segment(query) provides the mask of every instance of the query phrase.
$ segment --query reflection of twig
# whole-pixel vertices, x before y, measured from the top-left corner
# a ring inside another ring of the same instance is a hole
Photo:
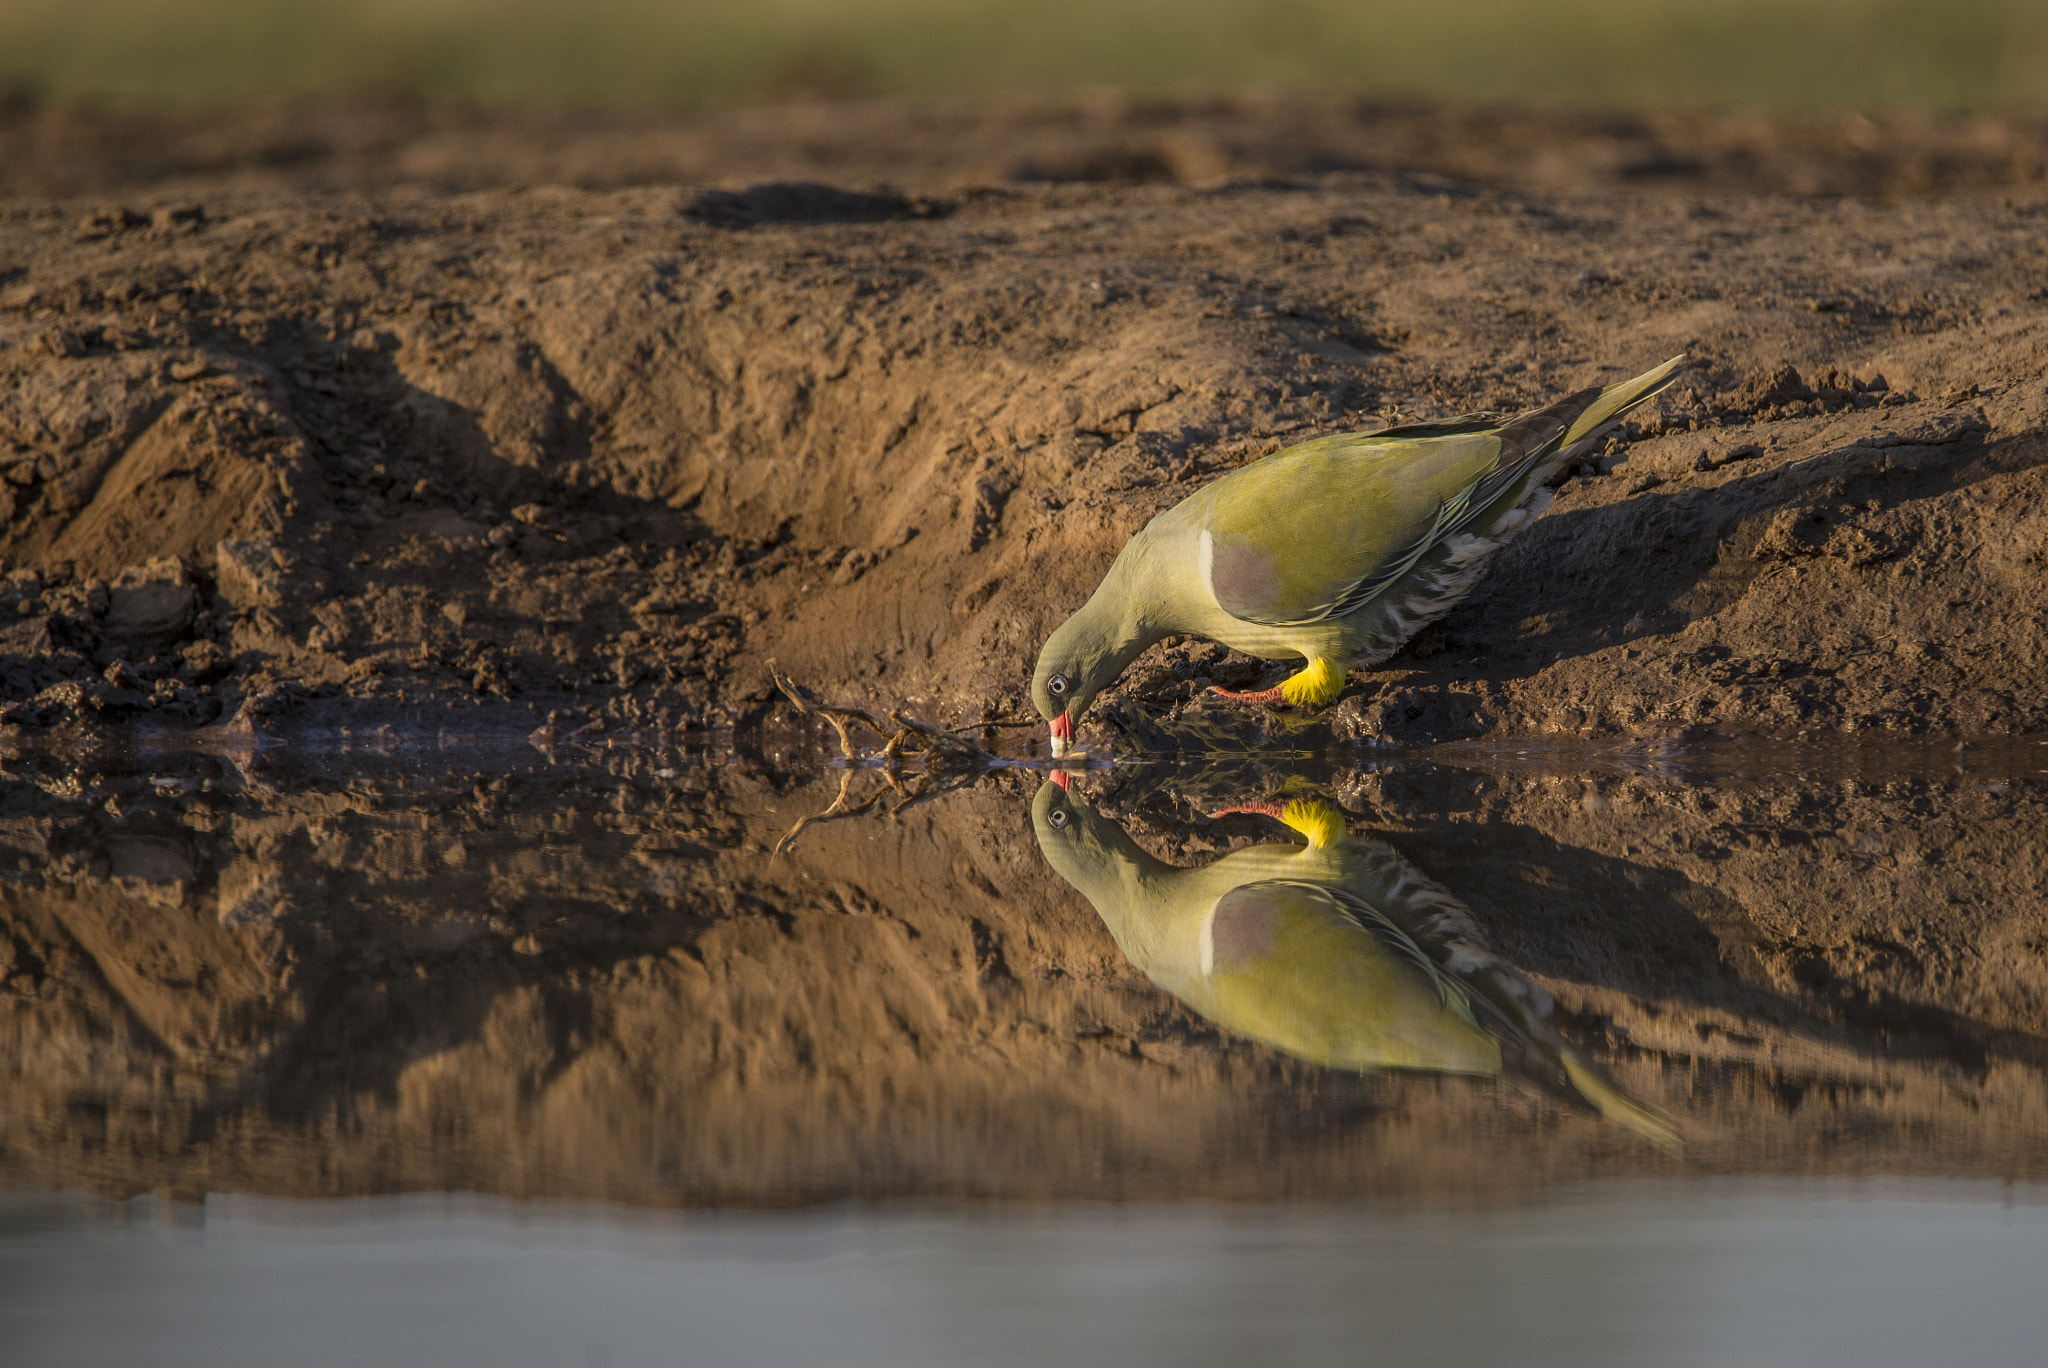
[[[892,791],[903,799],[887,809],[891,817],[974,781],[997,758],[973,739],[891,710],[886,716],[896,730],[888,731],[863,709],[827,706],[804,698],[795,684],[770,660],[767,671],[776,687],[802,715],[822,717],[835,728],[848,768],[843,772],[838,795],[828,809],[798,821],[774,848],[778,856],[791,848],[800,834],[811,825],[867,812]],[[849,804],[850,786],[856,768],[876,768],[885,786],[860,804]],[[864,754],[854,745],[852,728],[863,725],[884,743],[879,751]],[[908,789],[899,775],[908,757],[919,758],[923,771]],[[981,727],[1028,725],[1014,720],[988,721],[960,731],[976,730]]]
[[[791,847],[800,834],[809,826],[842,817],[857,816],[871,809],[883,796],[879,791],[857,806],[847,807],[850,782],[854,773],[852,767],[842,771],[838,794],[833,803],[826,810],[799,820],[775,847],[773,854],[779,856]]]

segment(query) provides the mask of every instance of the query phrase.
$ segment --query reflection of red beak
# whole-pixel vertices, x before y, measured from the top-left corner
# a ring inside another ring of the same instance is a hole
[[[1063,757],[1070,748],[1073,732],[1073,722],[1070,712],[1063,711],[1050,722],[1052,756],[1056,759]]]

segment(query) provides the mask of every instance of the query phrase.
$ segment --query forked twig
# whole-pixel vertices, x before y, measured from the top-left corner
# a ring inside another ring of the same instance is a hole
[[[1012,719],[991,720],[950,731],[890,709],[886,716],[895,729],[887,730],[863,709],[828,706],[804,698],[797,685],[771,659],[767,666],[773,684],[801,715],[823,717],[836,731],[847,767],[842,773],[838,796],[826,810],[798,821],[775,847],[775,855],[786,854],[801,833],[814,824],[869,812],[891,791],[902,799],[886,809],[891,817],[972,782],[998,758],[964,732],[993,727],[1033,725]],[[852,778],[858,768],[878,771],[884,786],[858,805],[849,802]],[[878,752],[862,753],[853,741],[854,727],[864,726],[883,742]],[[906,760],[914,756],[921,762],[921,772],[907,789],[901,778]]]
[[[952,758],[964,758],[979,762],[985,762],[994,758],[986,749],[971,739],[906,716],[898,710],[891,710],[887,715],[902,731],[927,739],[927,754],[935,751]]]
[[[772,682],[801,714],[821,716],[833,726],[838,735],[843,755],[850,760],[859,758],[849,731],[848,722],[864,725],[878,737],[887,740],[889,735],[865,710],[834,707],[808,702],[801,696],[793,682],[780,672],[772,658],[766,665]]]

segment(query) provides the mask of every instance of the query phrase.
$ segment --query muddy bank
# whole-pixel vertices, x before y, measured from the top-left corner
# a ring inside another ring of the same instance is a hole
[[[2042,1176],[2048,1113],[2048,919],[2033,853],[2047,836],[2037,745],[1904,767],[1719,772],[1682,752],[1552,760],[1464,755],[1382,769],[1130,772],[1088,786],[1143,845],[1180,864],[1285,834],[1263,818],[1203,816],[1218,797],[1321,793],[1469,905],[1493,946],[1559,996],[1565,1030],[1633,1092],[1678,1117],[1691,1143],[1676,1160],[1565,1097],[1521,1085],[1411,1074],[1349,1075],[1296,1062],[1184,1011],[1127,962],[1087,903],[1044,865],[1028,821],[1033,781],[1015,774],[904,813],[813,826],[784,860],[767,853],[796,818],[823,808],[837,785],[743,754],[440,752],[274,751],[237,765],[149,755],[88,770],[17,771],[0,781],[1,1181],[189,1194],[226,1189],[306,1196],[453,1189],[665,1205],[774,1204],[849,1197],[1270,1197],[1377,1193],[1478,1201],[1597,1175],[1697,1172]]]
[[[1498,559],[1475,596],[1316,720],[1243,718],[1196,702],[1206,682],[1246,683],[1258,668],[1197,645],[1155,650],[1099,715],[1128,744],[1420,741],[1486,734],[2021,732],[2048,727],[2042,340],[2043,199],[1867,202],[1719,193],[1534,192],[1353,170],[1288,179],[1142,184],[929,178],[924,187],[840,186],[317,190],[238,180],[127,182],[119,197],[7,199],[0,243],[0,719],[21,737],[73,725],[364,728],[454,710],[453,724],[648,732],[761,721],[767,658],[839,696],[909,703],[950,720],[1017,715],[1035,649],[1144,520],[1216,474],[1302,438],[1402,418],[1527,406],[1688,350],[1694,373],[1563,484],[1552,511]]]

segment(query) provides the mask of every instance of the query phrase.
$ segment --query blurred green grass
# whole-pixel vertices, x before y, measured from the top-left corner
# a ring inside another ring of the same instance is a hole
[[[698,106],[791,95],[1026,97],[1108,88],[1159,94],[1247,90],[1620,106],[1697,105],[1787,110],[2004,108],[2048,104],[2048,0],[1279,0],[595,0],[0,0],[0,83],[20,94],[124,103],[225,101],[318,93],[400,94],[596,106]]]

